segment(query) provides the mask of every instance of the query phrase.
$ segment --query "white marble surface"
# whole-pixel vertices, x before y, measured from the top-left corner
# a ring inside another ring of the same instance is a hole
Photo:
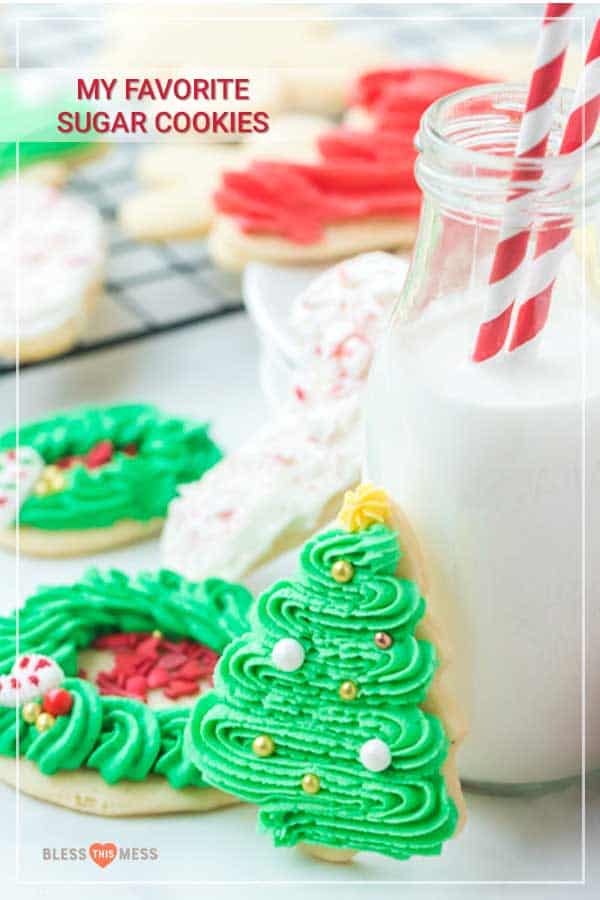
[[[253,900],[284,891],[286,898],[323,897],[418,897],[424,900],[463,896],[537,898],[590,896],[600,882],[597,847],[600,841],[600,782],[597,778],[588,788],[588,886],[575,885],[581,878],[581,796],[577,787],[538,798],[502,799],[468,794],[470,820],[461,839],[450,843],[441,858],[400,862],[363,855],[351,866],[337,867],[310,861],[294,850],[273,851],[268,836],[256,834],[254,809],[239,807],[206,815],[123,820],[106,820],[82,816],[22,797],[18,805],[19,876],[22,883],[14,884],[16,806],[14,793],[0,784],[0,869],[8,898],[95,896],[111,883],[114,897],[172,898],[199,896],[204,889],[212,896]],[[24,372],[20,380],[20,405],[23,420],[77,403],[144,399],[174,411],[212,420],[215,438],[230,450],[263,421],[266,411],[257,376],[258,346],[247,317],[240,315],[97,355]],[[86,564],[117,565],[129,571],[158,564],[156,541],[86,560],[48,561],[22,560],[17,584],[14,558],[0,555],[1,608],[8,610],[41,582],[66,582],[78,576]],[[158,862],[117,862],[102,871],[89,862],[43,862],[42,847],[86,847],[94,841],[112,841],[121,846],[159,848]],[[0,378],[0,430],[14,421],[15,379]],[[271,579],[274,570],[256,575],[251,586],[258,589]],[[208,880],[210,887],[178,884]],[[282,560],[274,567],[277,575],[287,568]]]

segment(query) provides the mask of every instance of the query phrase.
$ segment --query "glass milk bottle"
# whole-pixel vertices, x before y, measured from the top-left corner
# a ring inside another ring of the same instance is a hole
[[[424,194],[419,233],[409,275],[372,369],[367,399],[367,475],[400,502],[420,539],[430,576],[430,591],[454,646],[455,688],[469,718],[471,731],[460,752],[461,773],[467,781],[492,790],[517,791],[561,781],[582,771],[583,637],[587,643],[587,767],[600,765],[600,611],[600,554],[597,550],[600,525],[600,299],[585,291],[580,225],[584,211],[588,222],[597,217],[600,195],[599,147],[587,152],[585,191],[582,178],[569,185],[564,159],[548,158],[543,162],[544,178],[532,206],[536,229],[548,228],[562,216],[576,227],[555,286],[548,322],[535,343],[478,364],[471,360],[479,325],[485,317],[486,289],[526,91],[496,84],[454,93],[430,107],[421,124],[416,175]],[[572,97],[567,91],[560,97],[550,145],[555,151]]]

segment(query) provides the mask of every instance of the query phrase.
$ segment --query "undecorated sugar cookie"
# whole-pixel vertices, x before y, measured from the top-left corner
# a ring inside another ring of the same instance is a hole
[[[86,813],[119,816],[207,810],[236,802],[234,798],[207,785],[184,753],[183,736],[193,700],[210,685],[214,666],[227,643],[245,630],[251,596],[243,587],[214,579],[198,584],[191,583],[170,572],[144,573],[134,579],[116,570],[103,573],[91,569],[82,580],[68,586],[40,588],[20,611],[18,645],[16,614],[0,619],[0,723],[0,781],[16,784],[18,745],[19,789],[40,799]]]
[[[211,439],[206,425],[165,415],[150,405],[132,404],[103,407],[83,407],[22,426],[18,432],[11,430],[0,436],[0,546],[15,548],[18,535],[20,552],[33,556],[66,557],[90,553],[148,538],[161,530],[168,505],[182,483],[196,480],[221,458],[221,452]],[[21,490],[15,490],[18,477]]]
[[[142,72],[147,75],[173,75],[179,70],[192,67],[197,71],[200,59],[204,69],[223,70],[233,66],[261,67],[281,83],[283,90],[283,109],[330,115],[342,113],[351,83],[360,72],[389,63],[394,55],[373,40],[341,34],[326,10],[314,5],[290,4],[201,4],[190,19],[189,8],[182,4],[154,5],[151,13],[142,20],[132,9],[113,12],[109,19],[109,39],[101,60],[103,68],[111,68],[120,73]]]
[[[21,362],[40,360],[67,351],[80,337],[101,291],[105,254],[105,246],[101,219],[96,210],[86,202],[50,187],[34,182],[9,178],[0,183],[0,228],[3,238],[0,248],[0,355],[10,359],[19,358]]]
[[[456,751],[465,734],[462,716],[442,682],[449,663],[448,650],[440,640],[416,542],[405,519],[384,491],[365,483],[346,495],[337,526],[313,537],[301,550],[298,576],[278,582],[264,592],[250,612],[250,633],[235,639],[224,652],[215,672],[215,689],[198,700],[187,727],[184,741],[190,757],[209,784],[258,806],[260,828],[271,833],[276,846],[301,845],[315,856],[330,861],[348,861],[356,851],[378,852],[403,861],[415,855],[437,855],[464,823],[464,803],[456,769]]]

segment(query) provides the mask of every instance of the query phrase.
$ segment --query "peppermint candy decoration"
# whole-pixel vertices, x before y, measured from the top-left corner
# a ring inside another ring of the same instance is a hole
[[[11,525],[17,516],[18,502],[21,507],[31,493],[44,467],[44,461],[38,452],[32,447],[21,447],[17,450],[0,451],[0,528],[5,528]]]
[[[65,677],[63,670],[53,659],[39,654],[27,653],[17,658],[9,674],[0,676],[0,707],[15,707],[19,705],[42,697],[45,693],[61,684]]]

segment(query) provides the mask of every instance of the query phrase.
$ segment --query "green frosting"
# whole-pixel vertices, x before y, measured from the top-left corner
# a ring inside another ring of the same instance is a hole
[[[220,654],[231,639],[245,630],[252,597],[244,587],[217,579],[195,583],[165,569],[131,578],[116,569],[103,573],[91,568],[80,581],[69,586],[40,588],[19,612],[19,653],[30,651],[53,657],[69,675],[77,672],[77,653],[101,634],[117,631],[152,631],[157,628],[169,639],[194,639]],[[183,754],[184,732],[191,710],[180,706],[156,711],[133,699],[100,696],[95,686],[76,677],[68,677],[62,685],[74,695],[70,714],[58,717],[50,730],[40,733],[11,708],[0,708],[0,755],[16,756],[18,733],[20,754],[35,762],[45,775],[86,766],[95,769],[110,785],[122,780],[141,781],[152,771],[166,777],[174,788],[205,785],[196,768]],[[14,663],[17,650],[17,612],[0,619],[0,673],[9,672]]]
[[[68,586],[42,587],[27,600],[23,608],[7,617],[0,617],[0,673],[8,672],[14,663],[17,653],[17,614],[19,623],[19,652],[31,651],[53,657],[68,675],[77,673],[77,651],[86,647],[99,635],[117,631],[151,631],[158,629],[167,637],[173,639],[191,638],[220,654],[231,639],[243,630],[251,600],[249,592],[241,586],[217,579],[208,579],[203,582],[191,582],[170,570],[160,570],[155,573],[141,573],[134,579],[117,570],[110,570],[105,573],[90,568],[80,581]]]
[[[0,707],[0,755],[9,756],[16,756],[18,748],[20,755],[24,755],[30,745],[34,735],[27,723],[22,718],[20,709],[16,709],[13,707]]]
[[[94,686],[77,678],[67,678],[62,686],[73,695],[73,706],[69,715],[57,717],[54,725],[46,732],[38,733],[33,724],[29,730],[37,732],[26,752],[27,759],[35,762],[42,773],[49,776],[61,770],[73,770],[81,767],[92,749],[100,733],[102,725],[102,701]]]
[[[436,854],[455,830],[458,816],[441,772],[449,744],[440,720],[420,709],[436,670],[435,649],[429,642],[417,639],[414,632],[426,606],[415,584],[395,577],[400,554],[396,533],[381,524],[357,533],[331,530],[308,542],[301,554],[301,572],[298,581],[281,581],[261,596],[251,614],[251,633],[232,642],[223,654],[215,674],[215,690],[198,700],[186,732],[186,753],[198,766],[206,782],[260,806],[259,823],[272,832],[276,845],[288,846],[301,842],[380,852],[403,860],[414,854]],[[304,647],[303,666],[290,673],[277,669],[270,658],[275,644],[282,638],[294,638]],[[359,760],[360,747],[374,737],[384,741],[391,751],[392,764],[382,772],[369,771]],[[342,558],[355,566],[351,582],[342,585],[331,578],[331,565]],[[259,758],[251,749],[255,736],[267,733],[276,744],[273,755]],[[359,689],[356,699],[346,702],[338,696],[341,683],[351,679]],[[320,792],[311,795],[302,790],[302,777],[309,772],[320,778]],[[382,650],[373,643],[376,631],[387,631],[394,639],[390,649]]]
[[[223,456],[211,439],[206,425],[164,415],[152,406],[139,404],[103,407],[84,407],[23,426],[19,431],[19,443],[23,446],[32,446],[49,465],[66,456],[84,454],[102,440],[110,440],[118,451],[108,463],[93,470],[78,464],[63,472],[67,484],[64,490],[41,496],[33,494],[26,499],[20,511],[20,524],[46,530],[84,529],[110,526],[123,519],[147,521],[155,517],[163,517],[180,484],[196,480]],[[15,429],[0,435],[0,450],[13,449],[18,442]],[[139,452],[133,457],[118,450],[131,443],[136,443]]]
[[[20,140],[19,153],[19,163],[21,168],[50,159],[75,157],[87,154],[97,142],[86,140],[75,141],[63,139],[57,128],[57,116],[60,111],[82,109],[81,104],[74,103],[68,96],[59,95],[32,103],[20,92],[15,78],[5,76],[0,77],[0,177],[7,175],[14,175],[16,170],[16,140]]]
[[[148,707],[138,701],[126,698],[108,698],[102,698],[102,728],[95,748],[87,760],[87,767],[98,769],[105,781],[112,784],[124,779],[135,781],[143,780],[151,770],[159,750],[161,742],[160,729],[155,715]]]
[[[161,739],[160,753],[154,765],[154,771],[166,777],[173,788],[178,789],[191,785],[199,787],[206,786],[198,770],[191,761],[184,748],[184,741],[185,731],[190,714],[190,710],[182,707],[175,707],[156,711],[156,717],[159,723]]]

